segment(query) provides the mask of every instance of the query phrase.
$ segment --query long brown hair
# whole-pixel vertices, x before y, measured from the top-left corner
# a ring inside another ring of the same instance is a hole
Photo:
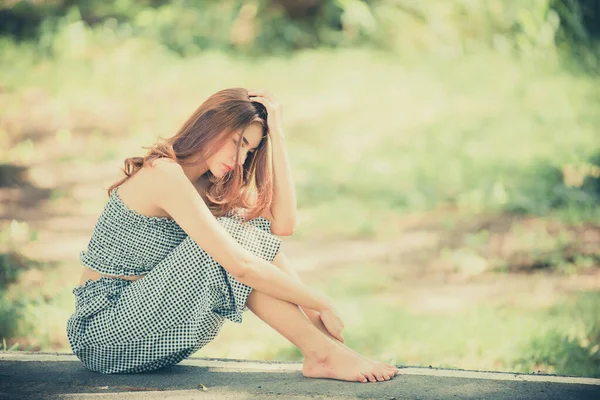
[[[238,164],[242,140],[238,140],[238,150],[234,170],[229,172],[222,178],[216,178],[209,170],[206,174],[210,183],[206,190],[207,205],[215,217],[225,216],[232,210],[243,208],[247,210],[244,216],[245,220],[256,218],[272,203],[272,167],[269,155],[267,113],[264,105],[249,100],[247,90],[243,88],[231,88],[222,90],[212,95],[197,108],[174,136],[165,139],[161,138],[152,147],[143,147],[149,150],[144,157],[132,157],[124,160],[124,178],[111,185],[107,192],[109,196],[114,188],[118,187],[145,166],[160,158],[169,158],[183,165],[195,165],[210,157],[218,151],[232,132],[240,130],[242,133],[251,123],[259,123],[263,128],[263,137],[255,152],[249,153],[241,169]],[[189,160],[198,154],[202,156],[194,162]],[[252,200],[250,205],[246,200]]]

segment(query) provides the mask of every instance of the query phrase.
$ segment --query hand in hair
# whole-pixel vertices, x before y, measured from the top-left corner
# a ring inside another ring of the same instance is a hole
[[[249,99],[264,105],[268,113],[267,120],[270,136],[279,135],[283,136],[282,121],[282,105],[269,91],[249,89],[248,91]]]

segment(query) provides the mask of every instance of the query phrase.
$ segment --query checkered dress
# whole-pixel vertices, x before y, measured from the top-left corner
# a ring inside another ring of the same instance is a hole
[[[112,191],[108,201],[97,222],[87,250],[80,253],[81,264],[104,274],[128,276],[146,274],[143,278],[133,281],[117,278],[102,277],[96,281],[88,280],[84,285],[73,289],[75,297],[75,311],[67,322],[67,334],[72,350],[88,369],[104,373],[134,373],[156,369],[177,363],[188,357],[215,338],[226,318],[240,324],[243,312],[247,310],[245,302],[252,289],[236,280],[179,227],[177,223],[169,218],[144,216],[128,208],[119,197],[117,189]],[[243,224],[239,215],[232,213],[217,220],[244,248],[271,263],[279,250],[281,241],[270,232],[270,220],[260,217]]]

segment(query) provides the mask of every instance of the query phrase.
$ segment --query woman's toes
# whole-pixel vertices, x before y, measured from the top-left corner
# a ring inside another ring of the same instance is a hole
[[[370,372],[366,374],[367,377],[370,383],[371,381],[372,383],[377,381],[374,375],[372,375],[374,374]]]
[[[365,374],[359,373],[358,373],[357,377],[357,381],[364,383],[368,382],[368,379],[363,375]]]
[[[397,367],[391,364],[380,362],[382,363],[378,363],[388,369],[395,370],[397,369]]]

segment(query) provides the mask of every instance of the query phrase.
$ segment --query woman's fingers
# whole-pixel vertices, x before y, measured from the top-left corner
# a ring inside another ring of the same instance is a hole
[[[333,336],[342,343],[344,343],[344,339],[342,335],[341,334],[341,330],[338,330]]]
[[[260,103],[264,105],[267,109],[268,112],[277,112],[281,107],[276,103],[265,97],[261,96],[251,96],[248,98],[252,101],[255,101]]]
[[[260,103],[264,105],[267,109],[271,109],[273,106],[273,104],[267,98],[259,96],[251,96],[249,97],[251,101],[255,101]]]
[[[266,107],[266,105],[263,101],[268,102],[269,106],[274,109],[278,109],[281,108],[281,105],[277,99],[269,92],[265,90],[249,90],[248,93],[250,100],[255,101],[252,99],[260,99],[264,100],[259,102],[263,103]]]
[[[275,102],[275,98],[269,91],[260,89],[248,89],[248,92],[249,96],[259,96],[264,97],[273,102]]]
[[[343,343],[344,339],[341,334],[343,327],[343,323],[339,317],[334,310],[327,310],[320,313],[320,316],[323,323],[328,332],[334,337],[339,340]]]

